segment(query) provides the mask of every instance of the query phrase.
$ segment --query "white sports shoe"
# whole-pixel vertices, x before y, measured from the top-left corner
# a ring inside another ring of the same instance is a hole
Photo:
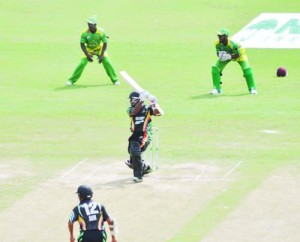
[[[134,176],[132,180],[137,183],[139,183],[143,181],[143,179],[141,178],[135,177]]]
[[[220,94],[222,92],[217,90],[218,89],[214,89],[209,93],[212,94]]]
[[[256,90],[255,89],[251,89],[250,94],[254,95],[258,94]]]
[[[117,81],[113,84],[116,85],[120,85],[120,83],[121,82]]]
[[[70,86],[74,84],[70,81],[67,81],[66,84],[68,86]]]

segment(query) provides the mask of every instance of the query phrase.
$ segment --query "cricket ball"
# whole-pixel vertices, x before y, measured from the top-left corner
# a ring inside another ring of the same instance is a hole
[[[284,67],[279,67],[277,70],[277,77],[283,77],[287,76],[288,72],[287,71]]]

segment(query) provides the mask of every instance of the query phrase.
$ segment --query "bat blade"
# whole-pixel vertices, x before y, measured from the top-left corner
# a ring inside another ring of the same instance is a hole
[[[143,92],[145,90],[129,75],[126,71],[122,70],[124,71],[120,71],[120,74],[125,81],[131,86],[139,93]],[[156,107],[159,111],[162,116],[164,113],[163,109],[158,105],[158,103],[155,105]]]
[[[138,92],[139,92],[139,93],[144,91],[144,89],[131,77],[126,73],[128,72],[122,71],[121,70],[120,74],[125,81],[130,85]]]

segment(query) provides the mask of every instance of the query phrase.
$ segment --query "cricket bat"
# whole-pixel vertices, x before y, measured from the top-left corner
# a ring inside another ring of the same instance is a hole
[[[125,81],[131,86],[135,89],[134,90],[138,92],[139,93],[143,92],[144,90],[132,77],[127,74],[127,72],[123,71],[121,71],[120,74]],[[164,113],[164,112],[162,108],[157,104],[159,103],[156,103],[155,107],[158,109],[162,116]]]

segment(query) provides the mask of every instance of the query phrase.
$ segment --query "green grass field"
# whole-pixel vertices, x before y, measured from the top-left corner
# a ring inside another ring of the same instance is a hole
[[[128,105],[128,98],[131,88],[121,80],[121,86],[113,86],[101,67],[95,62],[88,65],[77,85],[70,87],[63,86],[78,63],[82,54],[79,45],[80,34],[86,27],[86,19],[93,14],[98,14],[100,24],[110,37],[108,51],[117,71],[125,70],[137,80],[141,86],[157,96],[161,107],[165,110],[165,115],[154,119],[154,125],[160,129],[160,164],[165,167],[192,162],[201,165],[212,165],[227,169],[241,161],[240,166],[235,170],[236,180],[228,185],[226,192],[214,196],[174,233],[167,238],[169,242],[181,241],[190,242],[205,241],[206,236],[234,212],[249,194],[259,188],[275,172],[290,167],[299,172],[300,148],[299,61],[300,49],[246,49],[253,68],[259,95],[253,96],[249,95],[238,64],[231,63],[225,70],[223,80],[223,94],[219,96],[208,95],[212,87],[210,69],[215,60],[214,42],[218,28],[227,27],[234,34],[259,14],[265,12],[296,12],[300,7],[300,2],[292,0],[241,1],[171,0],[139,1],[135,0],[99,1],[27,1],[4,1],[0,7],[2,32],[0,39],[1,56],[0,95],[1,126],[0,147],[0,216],[31,192],[35,191],[40,185],[70,169],[86,158],[99,161],[104,160],[119,161],[121,167],[127,156],[127,139],[129,135],[129,119],[125,112]],[[285,78],[277,78],[275,74],[278,66],[285,66],[290,74]],[[66,219],[59,222],[65,233],[60,237],[67,237]],[[75,205],[75,198],[67,204],[70,209]],[[228,204],[230,209],[222,210],[220,204]],[[74,182],[72,193],[81,181]],[[274,130],[278,133],[265,133],[264,130]],[[55,192],[56,187],[52,187],[48,193]],[[121,188],[111,192],[123,192]],[[29,241],[25,239],[8,241]],[[128,180],[131,174],[128,170]]]

